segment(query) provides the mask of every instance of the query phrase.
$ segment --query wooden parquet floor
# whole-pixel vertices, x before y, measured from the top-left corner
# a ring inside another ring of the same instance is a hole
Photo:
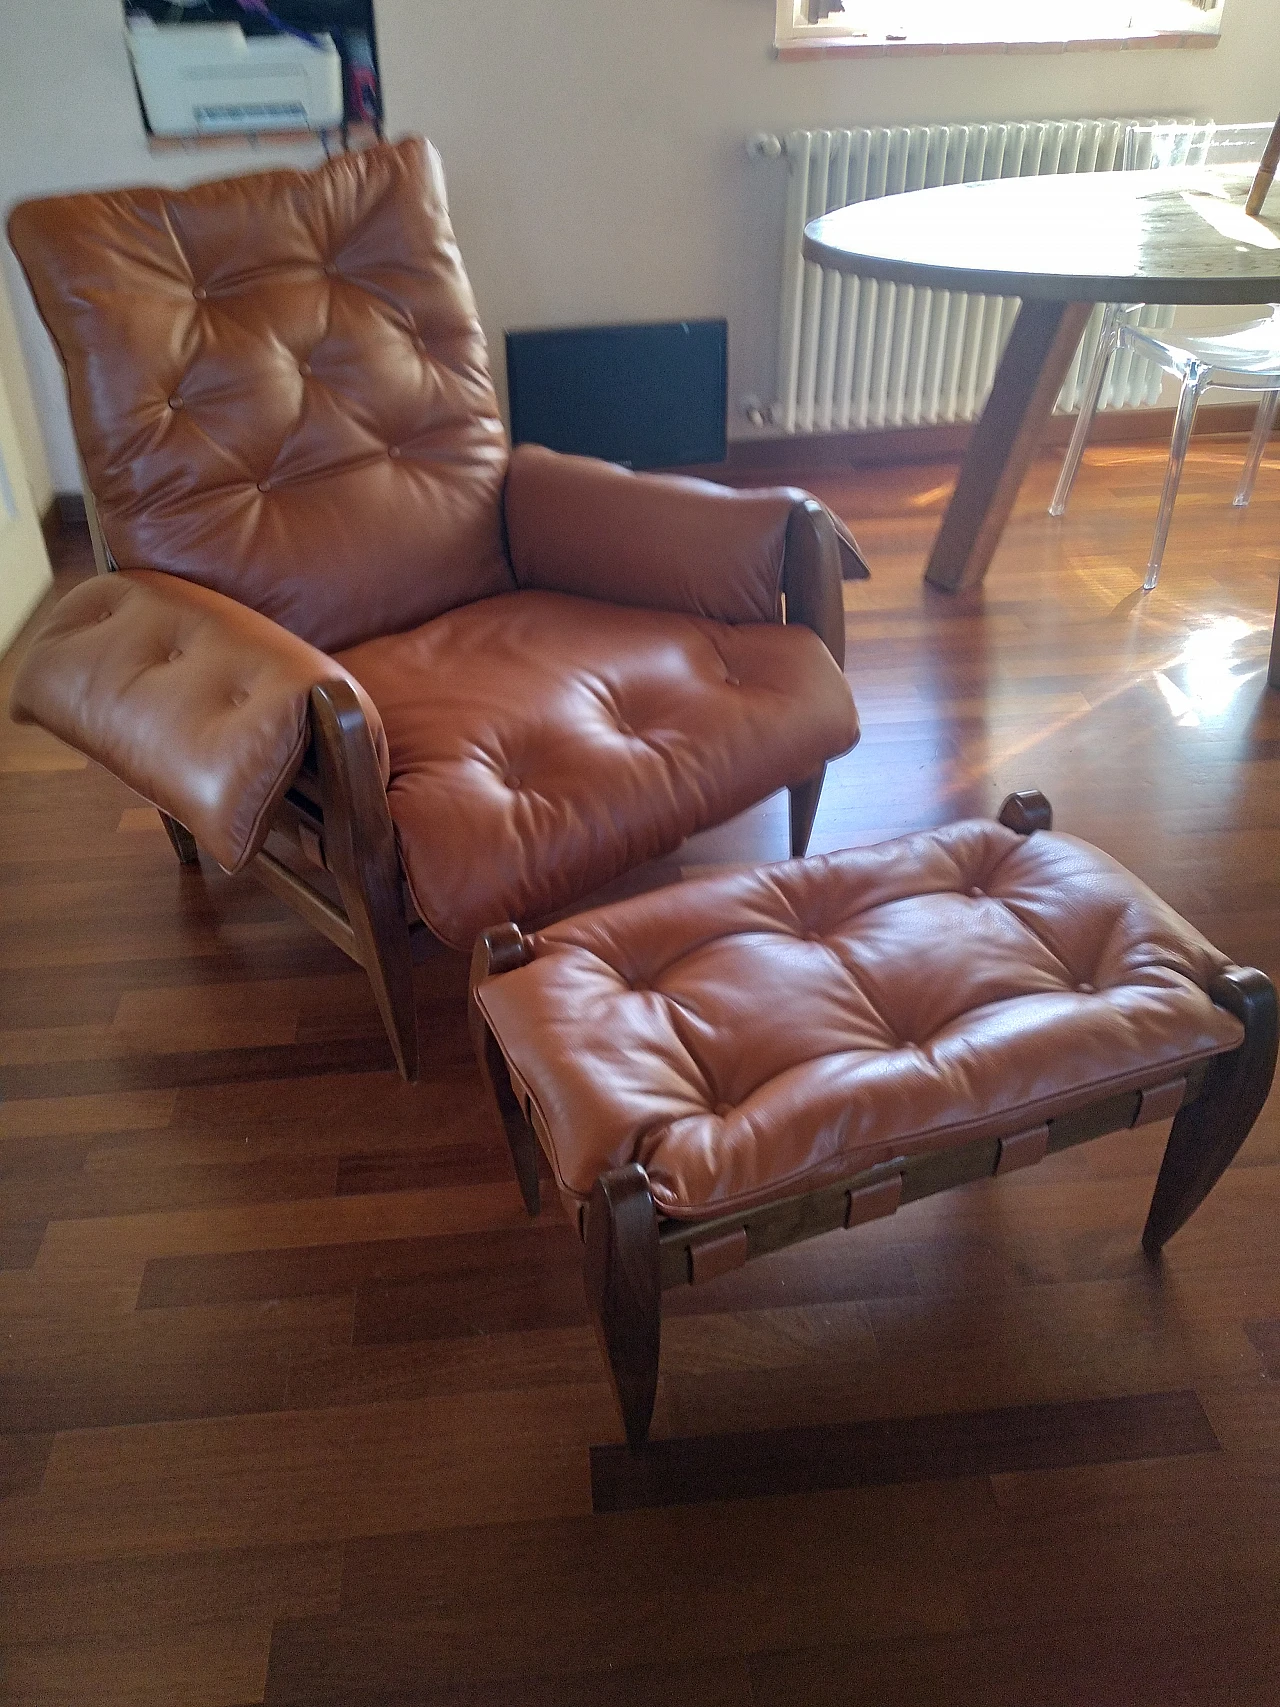
[[[1166,1129],[1126,1133],[792,1250],[668,1302],[652,1474],[632,1477],[584,1308],[574,1236],[555,1203],[528,1222],[468,1052],[460,959],[428,949],[418,969],[426,1043],[422,1083],[398,1082],[361,974],[249,880],[179,870],[154,812],[47,736],[3,723],[0,742],[0,1702],[55,1707],[604,1707],[673,1701],[685,1707],[1274,1707],[1280,1700],[1280,1101],[1272,1106],[1211,1199],[1152,1269],[1137,1242]],[[1158,591],[1139,594],[1164,447],[1092,451],[1065,522],[1044,515],[1055,467],[1037,464],[983,594],[954,598],[922,589],[919,572],[952,472],[925,466],[811,481],[858,530],[875,578],[848,588],[849,663],[865,737],[831,772],[812,846],[818,851],[992,809],[1011,787],[1041,786],[1067,828],[1117,854],[1232,955],[1280,976],[1280,698],[1264,686],[1280,555],[1280,458],[1273,452],[1248,513],[1229,506],[1241,444],[1203,440],[1194,448]],[[689,846],[656,879],[702,865],[783,856],[786,812],[780,799]],[[62,548],[64,583],[90,568],[82,541]]]

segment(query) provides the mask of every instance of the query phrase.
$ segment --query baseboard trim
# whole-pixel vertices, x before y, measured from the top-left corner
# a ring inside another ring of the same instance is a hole
[[[974,429],[971,423],[850,432],[820,433],[769,439],[731,441],[724,464],[686,472],[703,473],[710,478],[780,470],[838,470],[899,464],[960,461]],[[1175,411],[1171,408],[1100,411],[1091,434],[1090,443],[1143,442],[1171,438]],[[1252,429],[1257,406],[1248,404],[1203,405],[1197,416],[1196,436],[1249,433]],[[1040,442],[1044,449],[1065,448],[1074,425],[1075,416],[1053,415]]]
[[[56,492],[39,519],[47,548],[63,533],[88,531],[87,512],[83,494],[79,492]]]

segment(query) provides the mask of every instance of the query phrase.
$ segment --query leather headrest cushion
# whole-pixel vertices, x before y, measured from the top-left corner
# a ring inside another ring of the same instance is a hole
[[[328,652],[424,622],[444,610],[511,587],[498,520],[507,452],[472,294],[452,233],[438,156],[418,138],[338,156],[313,171],[272,171],[174,190],[149,186],[22,203],[9,218],[10,236],[67,370],[74,424],[107,544],[121,568],[162,569],[224,592]]]

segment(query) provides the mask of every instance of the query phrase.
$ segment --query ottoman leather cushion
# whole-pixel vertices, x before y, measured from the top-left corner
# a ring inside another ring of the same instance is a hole
[[[691,1219],[737,1210],[841,1179],[885,1160],[1021,1131],[1111,1094],[1158,1084],[1243,1041],[1242,1025],[1204,992],[1229,961],[1128,871],[1097,849],[1061,833],[1020,836],[997,823],[973,820],[869,847],[694,881],[580,915],[532,936],[533,960],[479,986],[476,997],[505,1055],[518,1096],[531,1100],[562,1191],[583,1202],[602,1171],[640,1162],[662,1214]]]

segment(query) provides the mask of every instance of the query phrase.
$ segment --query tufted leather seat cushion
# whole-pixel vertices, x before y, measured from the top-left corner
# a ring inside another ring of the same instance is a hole
[[[119,567],[179,574],[249,605],[325,652],[419,624],[441,611],[513,586],[501,543],[500,498],[508,457],[475,305],[450,226],[438,156],[414,139],[337,157],[312,172],[274,171],[178,189],[146,187],[44,199],[14,209],[8,232],[67,370],[74,425],[106,541]]]
[[[581,915],[535,935],[532,962],[481,984],[476,996],[509,1064],[517,1096],[533,1098],[562,1191],[584,1201],[601,1172],[635,1161],[645,1166],[659,1210],[679,1219],[735,1210],[846,1177],[878,1163],[983,1137],[1016,1134],[1108,1094],[1155,1085],[1242,1041],[1241,1023],[1205,995],[1206,983],[1229,962],[1123,867],[1089,845],[1055,833],[1023,838],[995,823],[968,822],[862,849],[688,883]]]
[[[533,920],[546,916],[644,860],[670,852],[694,831],[720,822],[779,788],[802,781],[857,740],[856,714],[844,677],[817,636],[807,628],[757,623],[734,627],[697,617],[618,607],[554,592],[522,591],[456,610],[410,633],[386,637],[343,653],[339,660],[370,694],[386,730],[391,762],[390,806],[413,899],[423,919],[447,942],[468,951],[481,929],[506,919]]]

